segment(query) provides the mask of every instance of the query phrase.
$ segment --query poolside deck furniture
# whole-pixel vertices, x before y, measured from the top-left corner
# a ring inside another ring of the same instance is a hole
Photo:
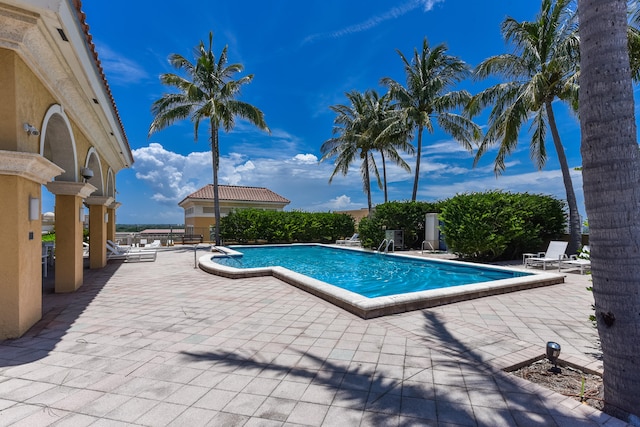
[[[562,260],[559,265],[559,272],[564,268],[565,270],[578,269],[580,270],[580,274],[585,274],[585,270],[586,271],[591,269],[590,254],[590,249],[588,245],[585,245],[577,256],[573,254],[568,260]]]
[[[359,233],[355,233],[348,239],[344,239],[336,240],[336,244],[341,245],[339,244],[346,245],[360,245],[359,237]]]
[[[124,247],[118,245],[114,245],[109,239],[106,244],[107,246],[107,260],[123,260],[127,262],[134,261],[155,261],[157,256],[157,249],[138,248]]]
[[[546,270],[548,265],[552,265],[557,264],[559,269],[561,260],[567,259],[566,250],[568,242],[562,241],[550,241],[547,251],[538,253],[534,256],[531,254],[525,254],[531,256],[525,256],[523,260],[524,266],[525,268],[542,266],[543,270]]]

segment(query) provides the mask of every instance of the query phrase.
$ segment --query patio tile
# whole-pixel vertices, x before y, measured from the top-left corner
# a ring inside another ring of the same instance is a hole
[[[60,414],[59,425],[129,425],[133,423],[195,427],[201,425],[399,425],[478,426],[615,424],[616,420],[595,410],[587,411],[553,393],[494,370],[524,360],[549,338],[560,341],[565,355],[598,367],[597,334],[587,320],[593,297],[583,290],[587,281],[582,277],[567,277],[567,284],[494,296],[368,320],[361,319],[271,277],[231,280],[206,274],[193,266],[192,251],[160,251],[156,265],[127,264],[109,265],[103,270],[85,270],[85,285],[75,294],[43,295],[44,322],[18,340],[0,342],[0,422],[48,423],[49,415],[39,413],[45,404]],[[27,398],[29,406],[15,402]]]
[[[286,421],[290,414],[293,410],[297,403],[297,400],[274,397],[267,397],[262,403],[259,408],[255,411],[254,416],[265,419],[280,421]]]
[[[214,411],[201,408],[189,407],[167,425],[171,427],[181,427],[186,426],[193,427],[208,426],[211,421],[218,413],[218,411]]]
[[[311,426],[321,426],[329,408],[329,406],[306,402],[298,402],[287,419],[287,423],[294,423]]]
[[[134,421],[136,422],[134,423],[151,426],[155,426],[166,425],[176,418],[189,407],[185,406],[164,402],[155,406]]]

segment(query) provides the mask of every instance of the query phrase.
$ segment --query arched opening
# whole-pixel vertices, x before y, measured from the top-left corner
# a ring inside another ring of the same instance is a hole
[[[40,154],[53,163],[64,169],[63,173],[55,178],[55,181],[60,181],[77,182],[77,161],[76,146],[70,123],[61,106],[54,105],[49,108],[44,118],[40,144]]]
[[[97,190],[91,194],[94,196],[105,196],[105,188],[100,159],[95,149],[93,147],[88,151],[85,164],[85,168],[89,168],[94,175],[85,181],[97,188]]]

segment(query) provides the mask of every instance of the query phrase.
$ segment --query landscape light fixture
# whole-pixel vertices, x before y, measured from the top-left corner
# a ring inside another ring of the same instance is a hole
[[[24,123],[23,126],[23,128],[28,135],[38,136],[40,133],[37,128],[32,125],[28,123]]]
[[[549,361],[555,365],[548,370],[553,373],[559,373],[562,371],[557,366],[557,361],[561,351],[561,347],[558,343],[549,341],[546,345],[546,355]]]

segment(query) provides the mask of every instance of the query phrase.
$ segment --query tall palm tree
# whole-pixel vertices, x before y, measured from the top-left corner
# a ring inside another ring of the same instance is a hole
[[[477,66],[474,73],[476,78],[483,79],[493,75],[502,76],[506,81],[489,88],[474,96],[466,110],[473,116],[487,106],[492,106],[487,129],[477,151],[475,162],[493,145],[500,144],[494,165],[494,170],[498,175],[506,169],[505,158],[516,149],[522,124],[531,122],[530,156],[540,170],[547,161],[546,140],[547,127],[549,128],[561,168],[569,212],[570,239],[567,251],[573,255],[581,244],[581,223],[569,168],[556,123],[553,102],[557,99],[567,102],[573,109],[577,108],[579,43],[574,13],[569,7],[571,0],[543,0],[540,12],[534,21],[519,22],[509,16],[503,21],[501,30],[504,38],[514,46],[514,52],[490,57]]]
[[[628,24],[627,31],[629,55],[632,75],[633,80],[637,82],[640,81],[640,1],[636,0],[630,0],[628,3]]]
[[[350,167],[358,158],[362,161],[360,171],[363,183],[363,191],[367,194],[368,210],[370,216],[372,208],[371,189],[370,183],[372,172],[380,187],[381,183],[379,173],[375,160],[374,153],[376,148],[374,144],[375,138],[371,138],[371,103],[368,98],[373,97],[370,90],[364,93],[349,91],[346,95],[351,105],[334,105],[329,108],[337,114],[334,120],[333,137],[324,142],[320,148],[322,155],[321,162],[335,157],[335,167],[329,179],[330,184],[337,173],[347,176]]]
[[[234,74],[244,71],[241,64],[227,64],[228,45],[224,47],[217,60],[212,50],[213,33],[210,31],[208,48],[201,41],[195,52],[195,63],[192,63],[181,55],[172,53],[169,58],[170,64],[188,76],[182,77],[173,73],[162,74],[160,78],[162,83],[176,89],[177,93],[164,94],[161,98],[153,103],[151,110],[154,117],[149,130],[149,135],[165,128],[180,120],[189,119],[194,123],[194,139],[198,140],[199,123],[203,120],[209,120],[210,139],[212,154],[215,226],[215,244],[220,245],[220,214],[218,180],[219,156],[219,129],[229,132],[234,128],[236,117],[244,118],[263,130],[269,131],[265,121],[263,112],[254,106],[236,99],[242,86],[251,82],[253,78],[252,74],[234,80]]]
[[[412,136],[411,132],[412,128],[406,119],[406,115],[399,109],[397,104],[392,104],[392,99],[389,92],[381,97],[376,92],[372,90],[367,93],[367,100],[369,104],[371,118],[368,132],[374,140],[374,147],[381,155],[383,174],[382,180],[384,188],[384,198],[385,204],[388,200],[388,185],[386,164],[388,159],[405,171],[410,172],[411,168],[402,157],[398,150],[411,155],[415,154],[415,149],[409,141]]]
[[[593,291],[595,303],[595,315],[603,353],[605,411],[636,425],[640,419],[640,333],[638,312],[640,314],[640,209],[640,152],[638,148],[636,123],[634,115],[634,99],[627,45],[625,40],[626,0],[579,0],[581,89],[579,110],[582,136],[583,183],[586,209],[589,220]]]
[[[387,76],[381,79],[381,83],[389,88],[391,95],[399,104],[412,124],[417,130],[417,142],[416,161],[412,194],[412,201],[416,200],[418,187],[422,149],[422,138],[424,129],[433,134],[435,120],[440,127],[454,137],[468,149],[471,150],[471,143],[480,136],[478,127],[464,116],[451,111],[466,104],[472,96],[466,91],[455,91],[449,92],[453,85],[468,76],[469,68],[466,63],[454,56],[448,55],[446,46],[441,44],[431,48],[426,37],[420,52],[416,48],[411,62],[398,50],[397,52],[403,62],[406,76],[406,87]]]

